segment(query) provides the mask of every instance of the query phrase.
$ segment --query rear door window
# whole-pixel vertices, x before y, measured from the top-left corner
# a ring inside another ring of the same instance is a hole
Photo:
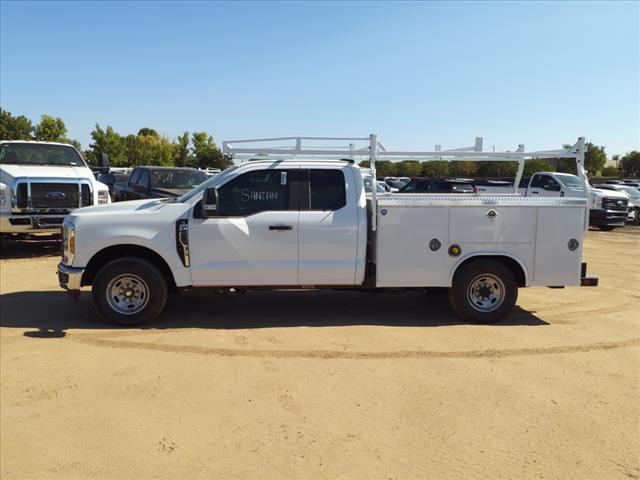
[[[346,195],[345,178],[343,172],[339,170],[312,169],[309,174],[310,202],[310,210],[338,210],[346,205]]]

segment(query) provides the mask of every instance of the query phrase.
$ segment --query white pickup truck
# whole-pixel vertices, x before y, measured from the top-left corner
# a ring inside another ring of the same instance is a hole
[[[589,198],[589,206],[590,210],[589,223],[602,230],[611,230],[617,227],[625,227],[625,221],[634,221],[635,215],[633,208],[629,209],[629,200],[628,196],[620,192],[591,187],[587,191],[584,180],[575,175],[557,172],[538,172],[533,174],[526,186],[522,187],[522,181],[517,193],[529,197],[574,197]],[[500,185],[490,182],[483,182],[476,185],[477,193],[486,194],[506,193],[513,190],[513,185],[507,184]]]
[[[107,186],[97,181],[92,172],[76,149],[71,145],[59,143],[27,141],[0,141],[0,235],[4,238],[28,238],[33,236],[59,234],[63,219],[71,210],[84,206],[109,203],[110,199]]]
[[[515,160],[521,162],[540,153],[486,153],[476,150],[421,152],[387,152],[374,135],[365,139],[335,139],[368,142],[363,149],[303,148],[302,141],[330,140],[317,137],[295,137],[262,140],[295,140],[292,148],[242,147],[244,141],[224,142],[224,153],[251,160],[227,169],[176,200],[148,199],[80,209],[67,216],[63,225],[63,257],[58,267],[59,284],[77,298],[82,286],[91,285],[94,304],[101,317],[121,325],[132,325],[152,320],[163,310],[169,292],[180,292],[197,286],[215,289],[320,288],[399,290],[447,287],[452,306],[463,319],[475,322],[495,322],[509,313],[516,302],[519,287],[534,286],[597,285],[597,278],[586,278],[586,264],[582,263],[583,233],[588,223],[586,198],[530,198],[514,194],[492,195],[385,194],[365,193],[362,170],[349,158],[364,154],[371,161],[370,176],[375,179],[375,159]],[[582,171],[584,139],[580,139],[573,149],[552,153],[556,156],[575,158]]]

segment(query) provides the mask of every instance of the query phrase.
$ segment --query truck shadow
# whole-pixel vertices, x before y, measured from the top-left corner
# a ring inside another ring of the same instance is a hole
[[[43,257],[60,256],[61,253],[60,240],[54,237],[47,237],[47,239],[39,240],[22,240],[18,241],[10,240],[2,240],[0,243],[0,259],[19,259],[39,257]]]
[[[274,291],[250,292],[244,295],[222,296],[200,291],[181,295],[171,295],[162,314],[151,325],[129,329],[166,329],[189,328],[214,329],[249,329],[283,327],[321,327],[365,325],[372,326],[420,327],[440,327],[466,324],[450,309],[445,295],[418,293],[367,293],[343,291],[296,291],[292,292]],[[18,292],[0,295],[0,326],[7,328],[33,328],[37,330],[25,332],[25,336],[36,338],[62,338],[68,330],[82,329],[113,329],[113,326],[102,321],[94,311],[89,292],[83,293],[79,303],[71,303],[65,292],[52,291]],[[517,307],[507,318],[496,324],[494,328],[513,326],[538,326],[550,325],[530,312]]]

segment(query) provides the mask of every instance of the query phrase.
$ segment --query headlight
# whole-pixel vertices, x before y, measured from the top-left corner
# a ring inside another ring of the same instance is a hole
[[[76,233],[74,223],[64,221],[62,227],[62,244],[63,248],[62,259],[63,264],[68,265],[72,265],[75,254],[75,247]]]
[[[98,190],[98,205],[103,204],[110,203],[111,201],[108,190]]]
[[[599,197],[593,195],[591,203],[591,207],[592,209],[596,209],[598,205],[598,203]]]
[[[4,206],[7,204],[6,193],[7,187],[5,184],[1,183],[0,184],[0,206]]]

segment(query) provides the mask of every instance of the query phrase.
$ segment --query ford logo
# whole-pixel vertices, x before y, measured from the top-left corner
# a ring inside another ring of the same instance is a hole
[[[50,192],[46,194],[47,198],[54,200],[58,200],[63,198],[65,197],[65,193],[61,192]]]

